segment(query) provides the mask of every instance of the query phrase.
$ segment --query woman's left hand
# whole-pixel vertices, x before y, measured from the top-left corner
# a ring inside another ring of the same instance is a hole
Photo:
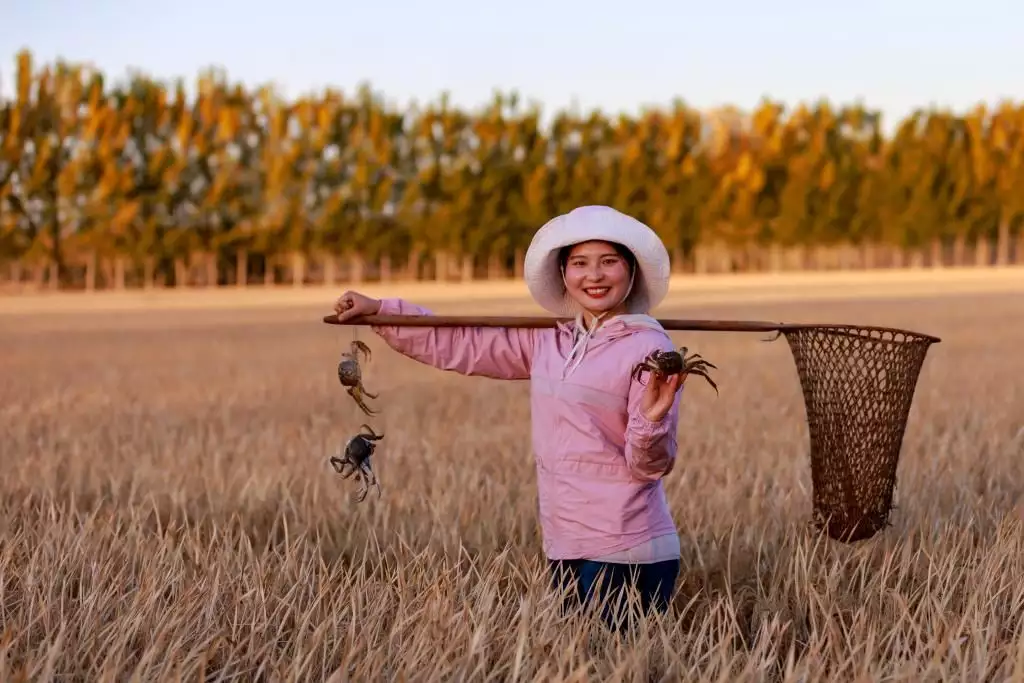
[[[658,422],[662,420],[671,408],[676,394],[681,388],[687,376],[686,374],[672,375],[667,377],[656,372],[651,372],[641,403],[641,411],[645,418],[652,422]]]

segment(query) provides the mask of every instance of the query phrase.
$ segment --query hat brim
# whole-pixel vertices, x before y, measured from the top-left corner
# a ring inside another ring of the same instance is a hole
[[[537,231],[525,255],[524,275],[530,294],[539,305],[558,316],[572,317],[580,308],[566,292],[558,261],[558,252],[563,247],[593,240],[600,240],[621,244],[633,254],[637,266],[632,290],[625,304],[629,313],[647,313],[661,302],[667,294],[670,276],[670,257],[662,241],[652,229],[638,220],[609,207],[601,206],[584,206],[550,220]]]

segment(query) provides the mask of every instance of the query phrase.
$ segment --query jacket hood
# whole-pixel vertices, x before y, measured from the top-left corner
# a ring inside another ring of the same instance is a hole
[[[666,332],[661,324],[649,314],[620,314],[608,319],[598,326],[600,319],[592,318],[589,327],[585,324],[583,314],[578,314],[573,322],[559,322],[557,325],[560,336],[568,336],[571,347],[566,356],[562,374],[563,379],[569,376],[582,361],[589,349],[601,346],[645,329],[652,329]]]

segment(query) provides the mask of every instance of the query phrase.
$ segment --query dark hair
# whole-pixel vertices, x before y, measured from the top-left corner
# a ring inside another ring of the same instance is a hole
[[[616,242],[607,241],[626,262],[630,273],[632,274],[636,267],[636,260],[634,254],[626,247]],[[564,272],[570,254],[576,244],[568,245],[561,248],[558,253],[558,258],[559,270]]]

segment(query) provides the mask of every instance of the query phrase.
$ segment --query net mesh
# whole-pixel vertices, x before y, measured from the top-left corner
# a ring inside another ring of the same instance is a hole
[[[803,394],[809,431],[813,497],[812,524],[833,539],[850,542],[869,538],[888,525],[896,480],[896,471],[908,416],[922,363],[935,338],[900,330],[837,325],[793,327],[783,331],[793,355]]]

